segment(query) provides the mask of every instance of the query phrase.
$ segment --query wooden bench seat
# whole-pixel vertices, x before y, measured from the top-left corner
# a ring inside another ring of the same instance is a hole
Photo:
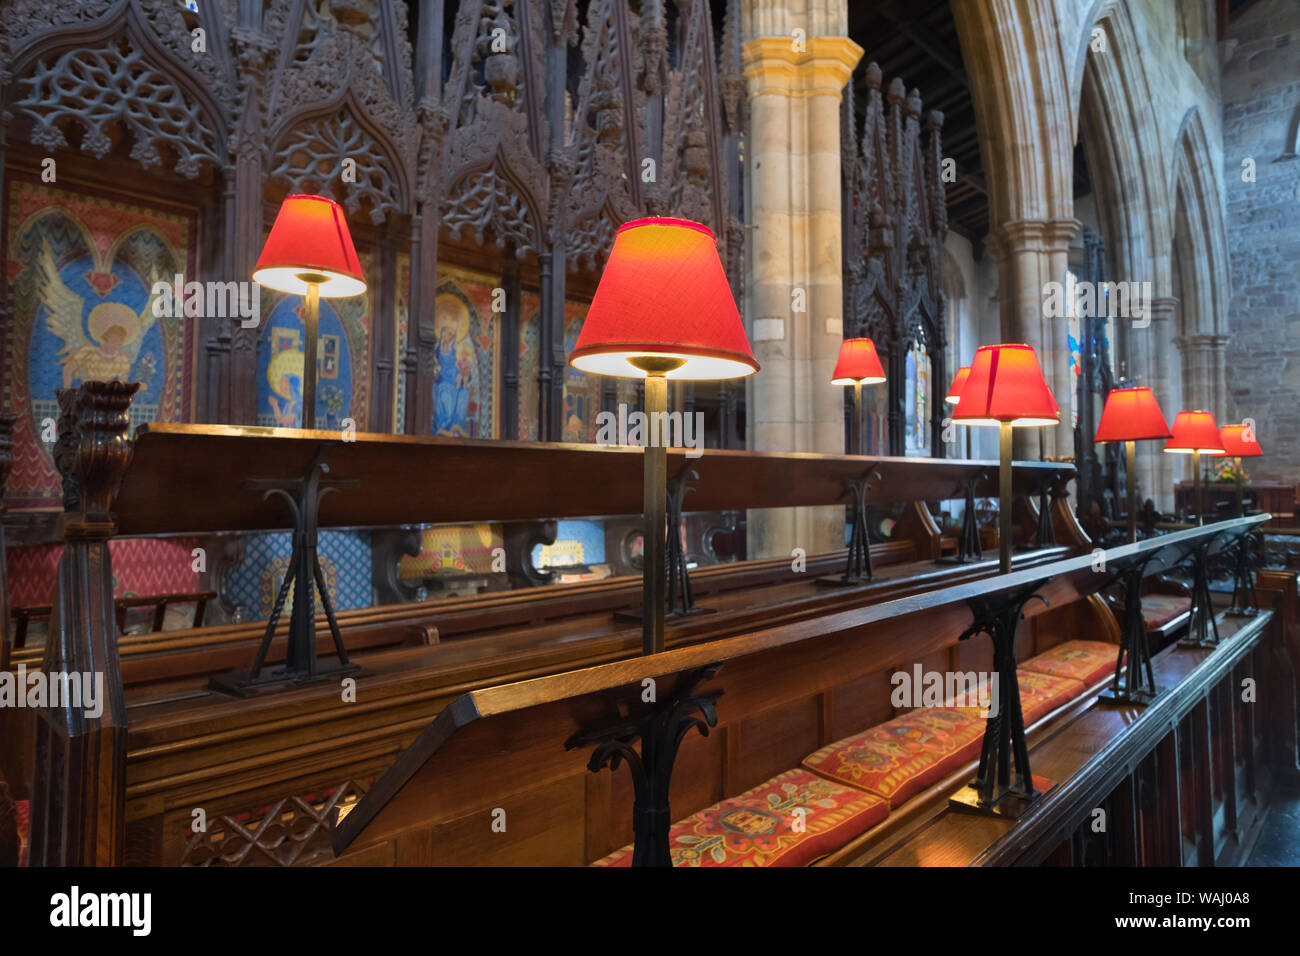
[[[675,823],[669,836],[674,866],[799,866],[812,864],[873,827],[917,794],[958,771],[980,754],[986,722],[981,708],[973,706],[922,707],[821,748],[804,759],[801,767],[783,772],[736,797],[723,800]],[[1031,725],[1084,694],[1114,668],[1115,644],[1073,639],[1024,661],[1017,674],[1025,724]],[[593,866],[631,866],[633,848],[630,844],[594,862]],[[803,831],[796,831],[796,809],[804,809]],[[1083,674],[1084,680],[1064,675],[1061,671]]]
[[[1116,666],[1118,649],[1113,643],[1089,640],[1071,640],[1043,652],[1019,665],[1022,670],[1080,682],[1086,687],[1091,686],[1114,672]]]
[[[673,866],[804,866],[845,844],[885,819],[890,810],[886,801],[862,790],[836,783],[801,768],[785,772],[733,798],[725,799],[673,825],[669,837]],[[631,866],[634,849],[630,844],[595,862],[593,866]]]

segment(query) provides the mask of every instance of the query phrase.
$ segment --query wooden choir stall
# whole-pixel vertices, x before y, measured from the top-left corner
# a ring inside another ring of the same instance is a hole
[[[844,585],[848,550],[687,568],[671,559],[666,651],[642,655],[638,576],[335,612],[313,564],[316,530],[640,514],[641,449],[230,426],[150,424],[129,432],[132,385],[90,382],[63,394],[56,460],[64,477],[63,554],[47,644],[9,648],[8,669],[104,673],[102,714],[55,708],[6,714],[3,774],[30,796],[33,865],[658,865],[1201,864],[1233,862],[1251,840],[1273,786],[1297,773],[1296,668],[1300,661],[1295,574],[1267,570],[1254,575],[1258,609],[1239,614],[1205,584],[1208,566],[1241,555],[1268,515],[1230,519],[1108,549],[1093,549],[1066,497],[1071,464],[1015,462],[1014,569],[1003,575],[972,524],[962,530],[959,556],[946,555],[933,504],[996,495],[997,462],[707,450],[697,459],[669,449],[669,527],[686,511],[845,506],[860,489],[870,507],[898,515],[889,540],[870,543],[869,576]],[[294,568],[277,601],[278,619],[123,636],[116,622],[108,542],[113,536],[294,530]],[[1160,575],[1185,570],[1193,585],[1176,627],[1149,629],[1141,599]],[[1113,823],[1099,834],[1087,825],[1100,806]],[[504,556],[512,566],[529,561],[527,540]]]

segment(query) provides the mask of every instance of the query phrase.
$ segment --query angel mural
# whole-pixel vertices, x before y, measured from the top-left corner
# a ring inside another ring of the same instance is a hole
[[[285,295],[270,308],[259,348],[258,414],[257,421],[260,425],[295,428],[301,426],[305,361],[305,305],[299,296]],[[322,302],[320,307],[317,346],[316,420],[319,428],[334,428],[355,411],[351,374],[352,358],[345,321],[332,302]]]
[[[435,306],[438,319],[438,337],[434,391],[434,409],[433,434],[466,437],[471,435],[470,420],[475,388],[474,375],[476,364],[473,344],[470,336],[471,326],[468,306],[458,296],[444,293],[437,297]]]
[[[42,305],[47,330],[64,343],[57,356],[61,369],[62,387],[67,388],[86,380],[140,381],[147,392],[157,370],[153,353],[140,356],[141,346],[155,322],[152,293],[147,297],[144,308],[138,311],[124,303],[115,301],[101,302],[93,307],[83,321],[84,298],[69,287],[61,276],[48,241],[44,241],[38,264],[37,294]],[[105,279],[97,279],[99,286],[111,288],[117,284],[110,275]],[[146,288],[152,288],[156,275],[145,283]],[[89,273],[87,277],[99,277],[100,273]]]
[[[305,357],[303,351],[294,345],[281,350],[274,355],[268,364],[266,376],[271,393],[268,397],[269,404],[273,410],[274,424],[281,427],[299,427],[302,401],[302,382]]]

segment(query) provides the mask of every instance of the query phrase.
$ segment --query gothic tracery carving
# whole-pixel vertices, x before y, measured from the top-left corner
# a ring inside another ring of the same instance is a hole
[[[889,353],[894,370],[889,376],[891,452],[901,451],[901,355],[914,345],[924,347],[933,364],[932,389],[943,389],[947,383],[942,353],[946,344],[942,291],[943,240],[947,227],[940,137],[943,115],[932,110],[923,120],[927,137],[922,134],[922,102],[918,90],[907,91],[902,79],[894,78],[882,95],[882,72],[875,62],[865,68],[867,100],[861,123],[856,114],[852,82],[846,89],[842,112],[842,142],[845,334],[870,336]],[[929,405],[934,423],[939,421],[941,403],[933,395]]]
[[[132,137],[131,157],[147,168],[162,163],[158,147],[165,144],[178,156],[174,168],[187,179],[197,176],[203,162],[221,165],[221,147],[198,105],[188,99],[172,80],[150,64],[138,49],[120,40],[98,48],[68,50],[52,62],[38,61],[30,75],[19,82],[28,92],[15,106],[35,120],[31,141],[50,150],[69,146],[63,127],[77,124],[83,129],[80,148],[101,159],[112,147],[111,129],[119,123]]]

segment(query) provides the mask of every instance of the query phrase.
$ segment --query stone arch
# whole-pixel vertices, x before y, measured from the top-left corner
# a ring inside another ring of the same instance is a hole
[[[1068,218],[1072,212],[1070,135],[1073,123],[1068,103],[1062,93],[1065,88],[1065,72],[1060,42],[1061,31],[1054,5],[1046,0],[974,0],[953,5],[952,10],[964,61],[969,65],[972,99],[981,133],[980,142],[989,183],[991,220],[998,223],[1028,219]]]
[[[1106,242],[1106,280],[1151,283],[1146,317],[1116,322],[1116,371],[1153,388],[1163,399],[1177,391],[1178,364],[1169,360],[1176,332],[1169,320],[1169,308],[1155,309],[1155,300],[1168,304],[1171,293],[1171,201],[1162,160],[1167,153],[1161,146],[1151,93],[1140,46],[1127,0],[1099,0],[1084,26],[1074,69],[1078,79],[1075,112],[1078,118],[1077,142],[1081,142],[1093,185],[1098,222]],[[1143,494],[1159,498],[1163,489],[1171,485],[1173,462],[1148,442],[1138,446],[1138,482]],[[1099,49],[1092,49],[1095,32]]]
[[[1048,382],[1059,395],[1068,387],[1068,351],[1043,313],[1042,291],[1046,282],[1064,280],[1069,245],[1079,226],[1073,215],[1072,174],[1072,128],[1064,38],[1075,26],[1062,21],[1058,5],[1046,0],[966,0],[951,7],[968,73],[984,168],[988,177],[991,231],[987,243],[997,258],[1002,341],[1024,341],[1035,347]],[[1042,430],[1042,449],[1047,456],[1070,453],[1074,441],[1067,422],[1063,427]],[[1039,436],[1018,438],[1017,453],[1037,457]]]
[[[1171,247],[1179,306],[1178,341],[1182,355],[1183,405],[1207,408],[1222,416],[1226,413],[1226,385],[1223,355],[1227,337],[1226,313],[1230,294],[1230,274],[1222,193],[1203,120],[1195,107],[1185,114],[1174,147],[1169,189],[1175,199],[1170,217]]]

